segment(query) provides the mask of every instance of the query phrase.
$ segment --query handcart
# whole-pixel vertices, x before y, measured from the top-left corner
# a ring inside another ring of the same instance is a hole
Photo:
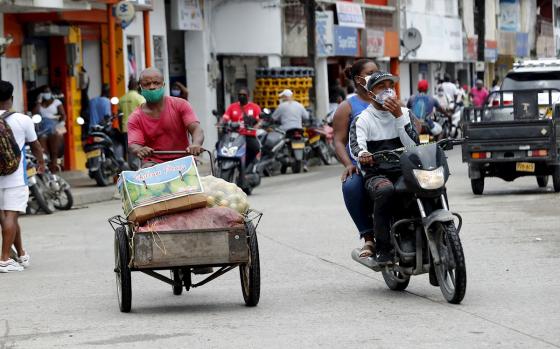
[[[204,229],[178,230],[148,233],[140,233],[137,224],[119,215],[112,217],[108,220],[115,233],[114,238],[115,268],[118,301],[121,312],[130,312],[132,295],[131,272],[138,271],[171,285],[174,295],[181,295],[184,287],[186,291],[204,285],[239,266],[242,293],[246,306],[257,306],[260,296],[260,271],[257,228],[263,213],[251,210],[244,215],[244,223],[238,226],[219,229]],[[191,277],[194,268],[219,268],[200,282],[193,283]],[[160,154],[187,154],[183,152],[156,152]],[[169,278],[160,272],[165,270],[171,271]],[[211,173],[214,174],[212,154],[210,161]]]

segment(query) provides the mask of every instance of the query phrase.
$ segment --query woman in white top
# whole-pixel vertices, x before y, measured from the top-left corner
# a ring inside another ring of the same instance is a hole
[[[58,172],[58,155],[63,143],[63,132],[57,132],[57,127],[64,127],[66,116],[63,104],[60,100],[53,98],[52,91],[47,85],[40,94],[35,108],[33,113],[38,113],[42,116],[42,120],[39,125],[38,136],[42,146],[49,156],[51,160],[50,167],[53,172]]]

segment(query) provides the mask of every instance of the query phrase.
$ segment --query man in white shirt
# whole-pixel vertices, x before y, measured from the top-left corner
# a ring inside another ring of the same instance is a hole
[[[449,101],[455,101],[456,97],[459,92],[455,84],[451,82],[450,78],[447,74],[444,78],[444,81],[441,86],[446,96]]]
[[[23,114],[10,112],[13,102],[13,85],[6,81],[0,80],[0,114],[11,130],[18,146],[22,153],[20,163],[17,169],[14,173],[4,176],[0,176],[0,223],[2,230],[2,245],[0,259],[0,269],[1,273],[20,271],[29,266],[30,257],[23,248],[20,226],[18,222],[19,212],[25,213],[29,196],[25,160],[25,144],[29,143],[33,153],[38,160],[38,172],[44,171],[43,151],[36,134],[33,122],[29,117]],[[17,260],[10,258],[12,244],[17,248]]]

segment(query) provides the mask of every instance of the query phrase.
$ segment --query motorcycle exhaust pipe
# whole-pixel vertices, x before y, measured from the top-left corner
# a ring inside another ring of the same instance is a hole
[[[272,148],[272,152],[275,153],[283,146],[286,144],[286,140],[282,140],[282,141]]]

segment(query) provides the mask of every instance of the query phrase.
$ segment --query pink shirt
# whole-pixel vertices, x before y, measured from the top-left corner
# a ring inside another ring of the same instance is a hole
[[[164,107],[158,118],[152,117],[143,112],[141,107],[137,108],[129,117],[128,124],[128,144],[136,144],[149,147],[155,150],[184,150],[189,146],[188,131],[188,127],[195,122],[200,122],[192,109],[189,102],[180,98],[164,96]],[[185,155],[155,155],[151,157],[143,160],[148,161],[154,161],[159,163],[179,158]]]
[[[484,104],[489,94],[489,93],[486,88],[483,87],[483,88],[479,90],[479,89],[475,87],[473,88],[472,88],[470,92],[472,96],[474,106],[477,107],[482,107]]]

